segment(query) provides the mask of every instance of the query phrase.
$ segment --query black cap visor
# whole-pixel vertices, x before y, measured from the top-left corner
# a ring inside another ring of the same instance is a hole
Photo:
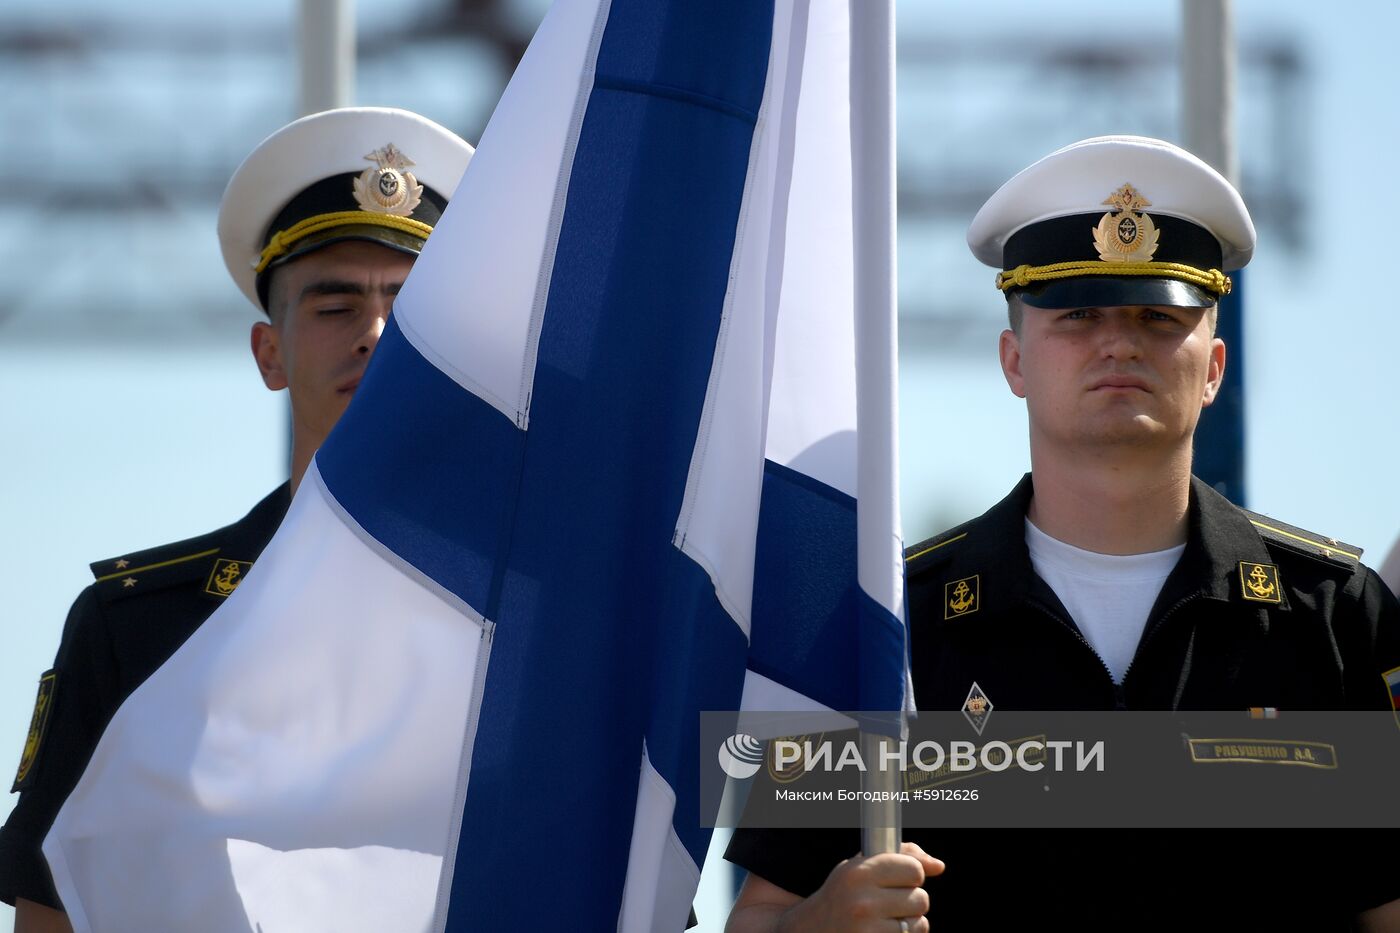
[[[1049,310],[1097,307],[1150,306],[1168,306],[1206,309],[1219,301],[1213,292],[1180,280],[1147,276],[1087,276],[1033,284],[1007,291],[1008,298],[1014,296],[1027,306]]]
[[[415,255],[420,252],[425,241],[423,236],[382,225],[349,223],[317,232],[298,239],[285,254],[279,255],[257,276],[256,288],[264,310],[268,309],[268,282],[271,269],[318,249],[347,240],[359,240],[377,243],[398,251]],[[269,226],[263,238],[265,245],[277,231],[285,231],[310,218],[338,212],[364,210],[354,197],[354,182],[359,173],[349,172],[322,179],[305,188],[285,205]],[[424,185],[421,199],[409,217],[431,227],[437,223],[446,207],[447,199],[431,188]]]
[[[298,240],[286,253],[276,258],[257,276],[256,285],[264,311],[268,310],[270,278],[272,270],[307,254],[339,242],[352,241],[371,242],[404,253],[417,256],[426,242],[424,238],[408,232],[372,224],[347,224],[321,231]]]
[[[413,233],[373,224],[347,224],[309,235],[297,241],[287,252],[270,263],[269,268],[284,264],[308,253],[336,243],[351,240],[373,242],[398,251],[415,255],[421,252],[426,239]]]

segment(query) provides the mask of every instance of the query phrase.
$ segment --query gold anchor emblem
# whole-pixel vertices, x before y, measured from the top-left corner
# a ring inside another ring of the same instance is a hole
[[[1281,602],[1277,568],[1268,564],[1240,562],[1240,571],[1242,594],[1245,599],[1277,604]]]
[[[225,595],[233,591],[237,586],[241,571],[236,563],[230,563],[215,573],[214,585],[217,590]]]
[[[251,562],[223,559],[218,559],[205,588],[205,592],[216,596],[227,597],[237,588],[247,569],[251,566]]]
[[[970,577],[951,582],[945,585],[945,619],[963,616],[976,611],[979,594],[980,574]]]
[[[1102,203],[1114,209],[1103,214],[1094,230],[1095,245],[1101,260],[1108,262],[1146,262],[1151,260],[1157,248],[1160,234],[1150,217],[1140,210],[1152,204],[1130,185],[1126,183]]]

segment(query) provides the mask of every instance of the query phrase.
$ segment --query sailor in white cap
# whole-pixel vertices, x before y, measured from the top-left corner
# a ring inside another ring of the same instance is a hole
[[[1193,432],[1202,409],[1216,398],[1227,352],[1214,330],[1218,301],[1256,246],[1254,228],[1238,192],[1207,164],[1168,142],[1137,137],[1100,137],[1060,149],[1016,175],[990,198],[973,220],[967,240],[978,258],[997,269],[995,285],[1008,299],[1010,327],[1000,335],[1000,363],[1011,391],[1027,401],[1032,469],[1008,496],[980,517],[911,548],[906,555],[913,686],[920,709],[981,714],[993,705],[1010,710],[1239,710],[1239,734],[1279,742],[1279,710],[1392,710],[1400,705],[1400,606],[1352,546],[1239,508],[1191,475]],[[1400,929],[1400,874],[1352,846],[1301,849],[1292,870],[1279,864],[1278,839],[1267,834],[1121,836],[1102,833],[910,830],[904,852],[859,859],[856,833],[737,830],[727,856],[751,871],[728,928],[732,933],[783,930],[985,929],[989,917],[1038,916],[1047,907],[1079,929],[1200,928],[1203,905],[1248,901],[1250,927],[1300,929]],[[1244,782],[1297,774],[1245,744],[1231,747],[1254,768],[1209,772]],[[1175,735],[1164,753],[1189,770],[1186,748]]]
[[[242,293],[268,318],[252,324],[251,348],[267,388],[288,390],[292,413],[292,477],[234,525],[177,543],[124,554],[91,564],[96,581],[80,594],[69,614],[54,668],[40,678],[39,697],[14,787],[21,797],[0,834],[0,899],[16,905],[16,929],[22,933],[69,928],[39,848],[55,815],[80,776],[107,722],[120,704],[233,592],[273,535],[312,456],[348,405],[389,314],[395,296],[467,167],[474,149],[456,134],[415,113],[389,108],[349,108],[318,113],[295,121],[264,140],[234,173],[221,204],[217,228],[225,262]]]
[[[387,108],[349,108],[312,115],[287,125],[260,144],[231,177],[221,205],[218,228],[225,263],[242,292],[270,318],[253,326],[252,349],[265,383],[270,389],[289,388],[293,423],[292,489],[351,398],[398,290],[467,166],[474,149],[453,133],[417,114]]]

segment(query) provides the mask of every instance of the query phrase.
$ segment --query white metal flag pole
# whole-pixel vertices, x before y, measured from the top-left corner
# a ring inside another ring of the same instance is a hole
[[[299,27],[300,61],[300,87],[299,112],[304,115],[352,105],[354,94],[356,54],[354,0],[301,0]]]
[[[895,73],[894,0],[850,0],[850,60],[854,274],[857,374],[857,411],[860,441],[857,472],[858,502],[859,581],[865,593],[896,610],[896,617],[903,620],[902,537],[899,525],[896,426],[896,278]],[[862,851],[868,855],[898,850],[900,839],[900,813],[897,797],[902,773],[881,753],[894,739],[874,731],[862,731],[862,754],[868,766],[862,777],[863,794],[862,813]]]

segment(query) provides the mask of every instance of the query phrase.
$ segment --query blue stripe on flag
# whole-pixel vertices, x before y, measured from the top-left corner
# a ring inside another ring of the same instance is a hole
[[[859,709],[861,698],[850,674],[852,659],[861,655],[856,624],[859,617],[856,571],[856,503],[853,498],[806,475],[768,461],[765,469],[755,565],[749,669],[839,711]]]
[[[902,721],[899,716],[881,715],[903,711],[904,705],[904,661],[908,656],[905,626],[884,606],[858,587],[858,606],[859,684],[860,696],[855,710],[868,712],[857,717],[863,730],[897,736],[902,731]]]
[[[498,410],[462,388],[420,356],[391,315],[352,404],[316,455],[318,467],[330,493],[373,538],[480,612],[487,608],[495,565],[506,538],[509,509],[523,451],[524,434]]]
[[[747,643],[742,631],[718,603],[709,575],[683,553],[673,550],[666,558],[666,566],[672,577],[661,619],[693,619],[690,625],[669,627],[650,665],[653,701],[647,733],[648,754],[653,766],[666,780],[678,799],[674,829],[698,866],[703,865],[711,831],[700,824],[700,762],[695,754],[714,756],[719,749],[700,749],[700,719],[696,711],[735,709],[742,694]]]
[[[706,392],[726,289],[754,127],[742,114],[758,112],[766,75],[773,10],[771,2],[728,0],[706,3],[613,0],[595,69],[604,81],[591,92],[572,170],[538,350],[514,534],[499,600],[487,613],[498,623],[484,692],[452,889],[448,930],[496,930],[519,926],[522,905],[538,902],[540,864],[550,863],[550,901],[564,906],[571,930],[615,930],[630,843],[643,737],[678,795],[676,825],[691,828],[698,822],[698,798],[684,783],[700,769],[694,739],[700,707],[733,705],[743,673],[743,637],[719,609],[708,579],[671,545]],[[685,844],[698,861],[708,833],[687,828]],[[678,685],[670,679],[686,665],[693,667]]]

